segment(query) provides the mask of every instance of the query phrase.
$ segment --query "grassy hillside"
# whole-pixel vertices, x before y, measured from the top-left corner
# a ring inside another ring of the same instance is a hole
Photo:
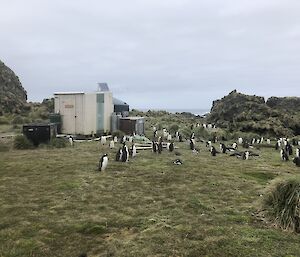
[[[0,154],[0,205],[0,257],[21,256],[54,256],[75,257],[84,251],[90,256],[260,256],[299,256],[300,248],[300,238],[298,234],[283,231],[274,227],[257,217],[259,202],[266,186],[275,178],[287,177],[300,172],[291,162],[285,163],[280,161],[278,153],[268,147],[255,151],[261,155],[252,160],[244,161],[225,155],[211,156],[203,144],[198,142],[196,146],[202,151],[196,155],[191,153],[187,143],[177,143],[183,164],[176,167],[172,161],[179,157],[173,153],[163,152],[160,156],[148,151],[140,151],[137,157],[126,164],[113,161],[116,150],[109,150],[107,146],[100,146],[98,141],[77,143],[74,148],[54,149],[43,148],[19,151],[11,150]],[[110,161],[107,171],[100,173],[96,171],[99,154],[108,153]]]

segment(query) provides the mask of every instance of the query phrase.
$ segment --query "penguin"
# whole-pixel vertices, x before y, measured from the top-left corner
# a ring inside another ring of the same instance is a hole
[[[252,145],[255,144],[256,140],[254,137],[252,140]]]
[[[236,150],[238,147],[237,148],[237,143],[235,141],[232,145],[232,148]]]
[[[243,151],[242,158],[244,160],[248,160],[249,159],[249,155],[250,155],[249,151],[245,151],[244,153]]]
[[[104,171],[106,168],[108,164],[108,158],[107,154],[105,154],[100,158],[99,163],[98,171]]]
[[[109,145],[110,149],[113,149],[114,147],[114,140],[111,140]]]
[[[166,147],[166,148],[169,152],[170,142],[167,142]]]
[[[171,142],[169,147],[169,151],[172,152],[173,152],[174,148],[174,144],[175,143]]]
[[[129,151],[127,146],[126,143],[124,143],[122,149],[122,162],[128,162],[129,160]]]
[[[212,156],[216,156],[217,152],[214,146],[211,146],[210,151]]]
[[[181,134],[179,134],[179,142],[183,142],[183,139]]]
[[[113,140],[115,144],[116,143],[118,142],[118,137],[116,136],[115,135]]]
[[[289,159],[288,155],[285,149],[281,149],[280,154],[282,160],[284,161],[288,161]]]
[[[162,141],[160,140],[158,144],[158,152],[160,155],[163,149],[162,142]]]
[[[264,141],[264,137],[261,137],[260,141],[261,145]]]
[[[166,138],[167,138],[169,133],[165,130],[167,129],[164,129],[163,132],[163,137]]]
[[[206,143],[206,147],[211,147],[211,141],[207,141]]]
[[[172,139],[172,135],[170,134],[168,134],[167,139],[169,141],[173,140]]]
[[[106,137],[102,136],[101,137],[101,144],[104,145],[106,144]]]
[[[157,130],[156,129],[153,133],[153,137],[156,138],[158,134]]]
[[[131,156],[134,158],[136,156],[137,152],[135,144],[133,143],[131,147]]]
[[[118,161],[122,161],[122,148],[120,147],[116,154],[116,159],[114,160]]]
[[[155,153],[157,153],[158,149],[157,144],[155,141],[152,141],[152,151]]]
[[[299,157],[300,153],[300,148],[297,148],[296,151],[295,155],[297,155],[295,156],[299,158],[300,156]]]
[[[194,139],[195,137],[195,133],[193,131],[190,137],[190,139]]]
[[[69,139],[68,139],[71,147],[75,146],[74,145],[74,141],[72,136],[69,136]]]
[[[195,145],[193,139],[190,139],[190,149],[193,150],[195,149]]]
[[[238,142],[241,146],[243,144],[243,140],[240,136],[238,139]]]
[[[220,143],[220,150],[222,153],[226,153],[227,148],[226,147],[224,143]]]
[[[133,141],[133,137],[131,135],[129,138],[129,143],[132,143]]]
[[[296,166],[299,167],[300,167],[300,158],[299,157],[295,157],[293,160],[293,164],[294,162]]]
[[[285,149],[288,154],[288,155],[292,155],[293,154],[293,150],[291,145],[288,141],[285,147]]]
[[[176,159],[173,163],[176,165],[182,165],[183,163],[180,159]]]
[[[126,138],[125,134],[122,138],[121,142],[122,144],[126,143]]]
[[[267,139],[267,144],[270,145],[271,143],[270,139]]]
[[[154,125],[153,127],[153,131],[154,133],[157,129]]]

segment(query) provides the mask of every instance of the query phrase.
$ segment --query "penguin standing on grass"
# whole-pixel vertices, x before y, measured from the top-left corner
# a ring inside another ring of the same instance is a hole
[[[299,157],[295,157],[293,160],[293,164],[294,162],[296,166],[299,167],[300,167],[300,158]]]
[[[284,161],[288,161],[289,159],[289,157],[287,151],[285,149],[281,149],[280,154],[282,160]]]
[[[129,160],[129,151],[127,146],[126,143],[124,143],[122,149],[122,162],[128,162]]]
[[[74,145],[74,141],[72,136],[70,136],[68,140],[69,140],[70,146],[73,147]]]
[[[244,160],[248,160],[250,155],[250,152],[249,151],[245,151],[244,153],[243,151],[242,158]]]
[[[106,144],[106,137],[105,136],[101,136],[101,144],[104,145]]]
[[[300,148],[297,148],[296,151],[296,155],[295,153],[296,157],[298,157],[299,159],[300,155],[299,157],[300,153]]]
[[[226,153],[227,148],[224,143],[220,143],[220,150],[222,153]]]
[[[158,152],[160,155],[163,149],[162,142],[162,141],[160,140],[158,144]]]
[[[118,161],[122,161],[122,148],[120,147],[116,154],[116,159],[114,160]]]
[[[213,145],[212,147],[211,145],[210,151],[212,156],[216,156],[217,152],[218,153]]]
[[[100,158],[99,162],[98,171],[104,171],[106,168],[108,164],[108,158],[107,154],[105,154]]]
[[[111,140],[109,145],[110,149],[113,149],[114,147],[114,140]]]
[[[115,135],[113,140],[115,144],[116,143],[118,142],[118,137],[116,136]]]
[[[131,156],[134,158],[136,156],[137,152],[135,144],[133,143],[131,147]]]
[[[169,151],[172,152],[173,152],[174,148],[174,143],[172,141],[169,146]]]
[[[195,144],[193,139],[191,137],[190,142],[190,149],[193,150],[195,149]]]

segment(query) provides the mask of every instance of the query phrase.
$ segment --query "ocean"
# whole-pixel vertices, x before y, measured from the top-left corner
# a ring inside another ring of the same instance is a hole
[[[177,113],[187,112],[191,113],[195,115],[202,115],[206,114],[210,112],[210,109],[166,109],[152,108],[148,109],[144,108],[136,108],[136,109],[141,111],[146,112],[149,110],[156,111],[166,111],[172,113]]]

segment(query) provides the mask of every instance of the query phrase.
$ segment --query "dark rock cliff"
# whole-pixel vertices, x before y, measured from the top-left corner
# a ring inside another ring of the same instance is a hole
[[[27,100],[27,93],[24,88],[23,88],[19,79],[13,71],[2,62],[0,60],[0,115],[3,115],[5,113],[20,113],[22,112]]]

